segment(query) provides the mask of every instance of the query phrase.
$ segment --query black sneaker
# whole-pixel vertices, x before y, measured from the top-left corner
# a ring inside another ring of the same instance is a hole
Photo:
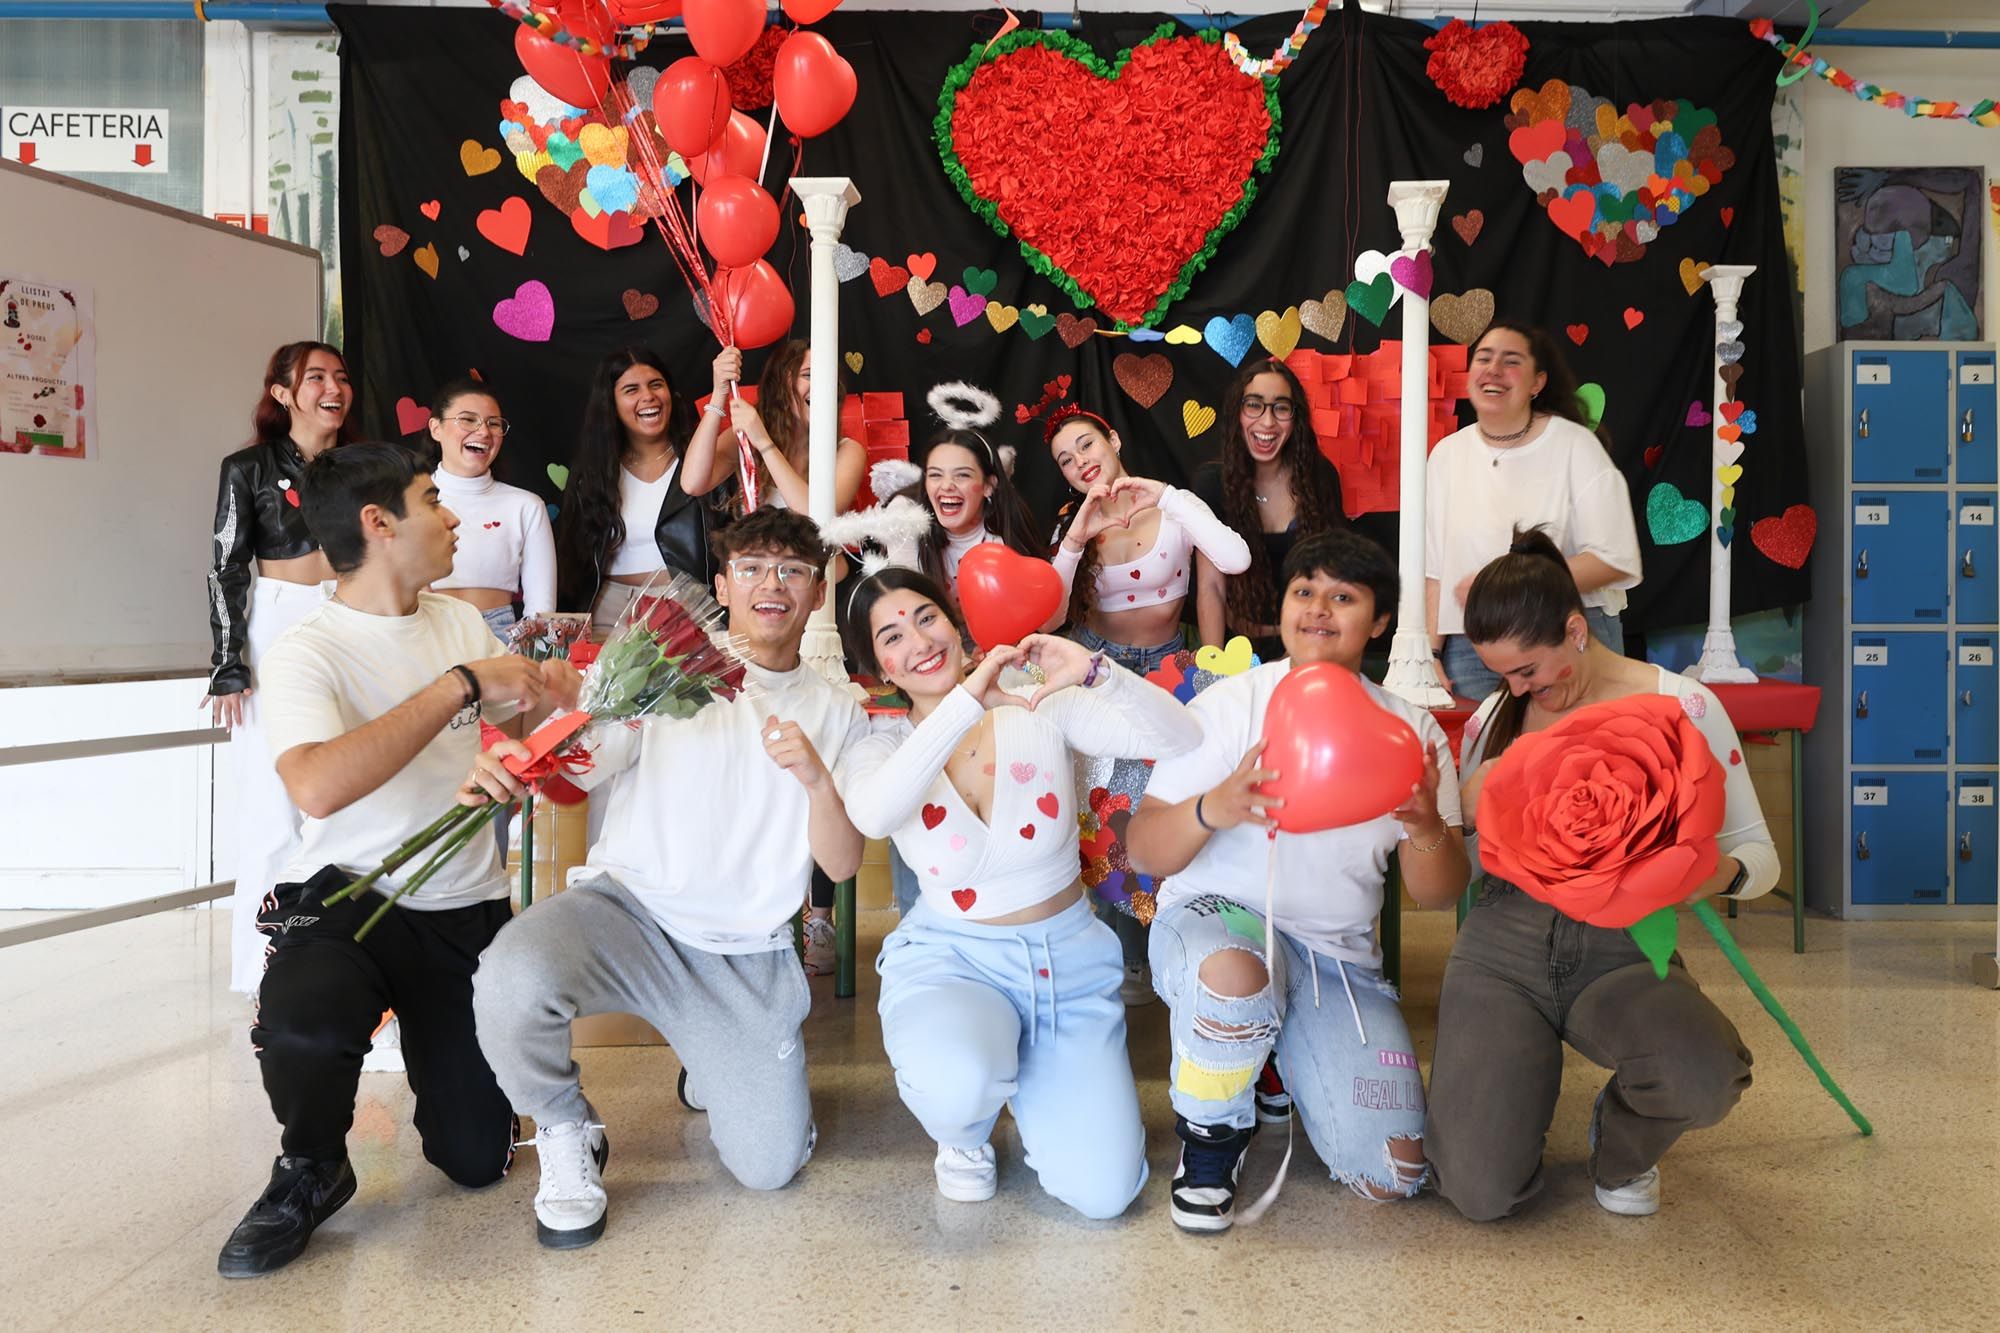
[[[283,1268],[303,1252],[315,1228],[352,1198],[356,1190],[356,1179],[349,1160],[344,1157],[336,1163],[319,1163],[303,1157],[280,1156],[275,1162],[268,1188],[241,1220],[220,1252],[217,1271],[226,1278],[258,1277]]]
[[[1257,1121],[1266,1124],[1285,1124],[1292,1116],[1292,1097],[1282,1081],[1274,1056],[1268,1058],[1256,1081],[1254,1093]]]
[[[1243,1157],[1254,1129],[1198,1125],[1176,1116],[1176,1129],[1184,1144],[1170,1192],[1171,1217],[1182,1230],[1197,1232],[1221,1232],[1233,1225],[1232,1213]]]

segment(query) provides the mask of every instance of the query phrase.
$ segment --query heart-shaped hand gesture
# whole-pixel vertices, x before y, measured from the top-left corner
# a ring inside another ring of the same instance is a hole
[[[1167,488],[1165,483],[1152,479],[1128,475],[1121,477],[1110,486],[1112,500],[1129,497],[1124,519],[1128,523],[1141,511],[1156,507],[1160,502]]]
[[[1068,531],[1063,538],[1064,544],[1078,550],[1085,548],[1100,535],[1113,528],[1127,526],[1130,518],[1112,515],[1107,507],[1114,491],[1113,487],[1100,483],[1093,485],[1086,491]]]

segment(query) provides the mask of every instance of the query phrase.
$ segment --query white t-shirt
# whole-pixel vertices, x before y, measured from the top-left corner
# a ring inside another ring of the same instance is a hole
[[[457,546],[451,575],[432,584],[433,588],[492,588],[520,593],[524,614],[535,615],[555,610],[556,566],[553,538],[546,507],[540,497],[526,490],[497,482],[490,474],[470,478],[460,477],[440,467],[433,474],[444,505],[462,521],[456,530]]]
[[[397,617],[368,614],[328,600],[279,637],[259,666],[260,707],[273,760],[299,745],[331,741],[389,712],[454,666],[498,656],[491,630],[472,606],[441,594],[422,593],[415,614]],[[288,882],[301,882],[329,864],[358,875],[376,869],[391,852],[450,808],[480,749],[480,718],[501,722],[517,712],[514,706],[485,703],[463,709],[386,783],[324,819],[305,818],[299,851],[285,873]],[[416,910],[443,910],[506,895],[507,882],[494,837],[475,837],[419,889],[398,904]],[[385,892],[393,892],[423,865],[423,857],[377,882]]]
[[[769,716],[798,723],[838,782],[849,748],[868,735],[867,717],[854,699],[807,665],[776,673],[752,665],[746,673],[759,692],[706,706],[690,720],[651,717],[639,723],[593,726],[585,735],[596,766],[572,781],[586,790],[600,787],[607,802],[601,830],[587,857],[590,869],[611,875],[639,899],[669,936],[710,952],[736,955],[790,947],[790,925],[806,898],[813,860],[808,837],[809,797],[797,779],[771,761],[764,749],[763,724]]]
[[[1535,441],[1503,450],[1486,445],[1473,425],[1445,437],[1430,453],[1426,467],[1425,575],[1440,582],[1437,633],[1447,635],[1464,633],[1464,611],[1455,593],[1459,582],[1507,552],[1514,528],[1543,527],[1565,557],[1591,553],[1628,577],[1582,595],[1583,603],[1618,615],[1626,605],[1625,591],[1641,582],[1641,557],[1628,487],[1595,435],[1569,420],[1553,416]]]
[[[1368,822],[1306,834],[1281,833],[1272,841],[1263,827],[1245,823],[1213,834],[1186,868],[1166,879],[1157,899],[1160,909],[1206,894],[1222,895],[1263,912],[1270,852],[1277,852],[1272,925],[1319,954],[1371,968],[1380,966],[1381,952],[1373,924],[1381,909],[1388,858],[1407,834],[1401,824],[1386,814]],[[1188,754],[1156,762],[1147,786],[1145,804],[1181,802],[1213,788],[1231,773],[1263,733],[1264,716],[1272,695],[1291,667],[1286,658],[1216,682],[1187,705],[1202,723],[1203,743]],[[1428,712],[1363,680],[1372,701],[1412,725],[1427,752],[1434,748],[1440,757],[1437,808],[1446,825],[1461,825],[1458,783],[1444,730]]]
[[[660,514],[680,461],[677,455],[658,479],[651,482],[642,481],[627,468],[620,468],[620,504],[625,534],[605,573],[609,575],[628,575],[649,573],[666,568],[666,563],[660,552],[656,534]]]

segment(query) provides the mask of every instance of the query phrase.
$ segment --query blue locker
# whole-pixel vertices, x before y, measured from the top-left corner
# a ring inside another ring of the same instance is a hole
[[[1948,848],[1947,780],[1944,773],[1870,773],[1857,770],[1850,776],[1851,836],[1849,851],[1852,902],[1859,904],[1946,903],[1952,863]]]
[[[1996,807],[1995,776],[1961,776],[1957,782],[1954,815],[1954,902],[1959,904],[1996,903],[1996,876],[2000,876],[2000,857],[1996,857],[1996,836],[2000,836],[2000,807]]]
[[[1994,492],[1959,492],[1953,517],[1954,620],[1961,624],[1995,623],[2000,617],[2000,579],[1996,579],[1996,497]]]
[[[1954,762],[1963,765],[1994,765],[2000,762],[2000,708],[1996,705],[1996,636],[1990,633],[1957,635],[1954,671]]]
[[[1947,696],[1937,687],[1950,677],[1948,636],[1942,633],[1854,633],[1849,707],[1852,762],[1857,765],[1906,764],[1946,763],[1948,740]]]
[[[1855,484],[1946,481],[1950,456],[1948,432],[1950,355],[1942,350],[1881,351],[1857,350],[1853,353],[1851,415],[1848,425],[1852,451],[1852,479]]]
[[[1956,393],[1955,418],[1951,424],[1957,447],[1957,480],[1964,484],[1991,484],[2000,480],[2000,473],[1996,473],[1996,422],[1995,352],[1987,351],[1956,353]]]
[[[1952,520],[1949,494],[1942,491],[1855,493],[1850,513],[1852,562],[1850,573],[1852,622],[1859,624],[1942,624],[1946,617],[1952,585],[1947,564],[1950,552],[1943,540]]]

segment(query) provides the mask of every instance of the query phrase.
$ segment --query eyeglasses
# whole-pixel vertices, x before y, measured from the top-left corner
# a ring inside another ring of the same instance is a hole
[[[795,560],[773,561],[754,558],[737,558],[729,561],[728,566],[734,582],[739,585],[753,587],[763,583],[767,575],[775,570],[779,582],[783,587],[804,586],[817,577],[820,572],[811,565]]]
[[[1282,423],[1291,421],[1295,413],[1295,403],[1287,397],[1269,401],[1254,397],[1247,397],[1241,401],[1240,411],[1243,418],[1253,420],[1259,418],[1268,411],[1275,421]]]
[[[481,418],[469,412],[454,414],[451,419],[461,430],[470,433],[478,429],[483,425],[490,434],[504,437],[511,428],[511,423],[503,417]]]

